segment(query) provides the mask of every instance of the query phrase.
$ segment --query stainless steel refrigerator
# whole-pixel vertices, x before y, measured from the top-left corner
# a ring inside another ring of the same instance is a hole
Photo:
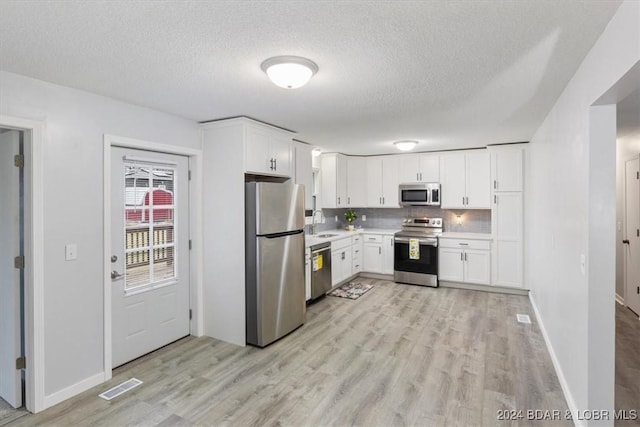
[[[246,315],[246,337],[248,344],[264,347],[296,329],[304,323],[306,312],[305,292],[304,210],[304,187],[300,185],[280,183],[260,182],[247,182],[245,187]]]

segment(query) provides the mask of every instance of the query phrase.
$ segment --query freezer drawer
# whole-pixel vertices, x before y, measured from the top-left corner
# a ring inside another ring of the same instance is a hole
[[[263,347],[289,333],[304,323],[306,311],[305,295],[304,252],[304,233],[300,233],[276,237],[260,236],[255,239],[255,270],[251,265],[248,271],[246,291],[247,313],[247,343]]]

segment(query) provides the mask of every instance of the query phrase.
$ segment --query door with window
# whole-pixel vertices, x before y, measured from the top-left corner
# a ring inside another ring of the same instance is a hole
[[[112,147],[111,162],[111,211],[112,233],[111,271],[112,289],[112,366],[116,367],[188,335],[190,331],[189,308],[190,281],[189,274],[189,206],[188,157],[116,147]]]

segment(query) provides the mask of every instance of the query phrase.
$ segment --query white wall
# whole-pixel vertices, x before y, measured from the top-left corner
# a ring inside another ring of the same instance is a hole
[[[576,409],[608,409],[613,400],[613,394],[598,404],[597,388],[601,386],[607,389],[613,384],[597,384],[603,379],[593,377],[593,361],[600,358],[612,361],[613,348],[607,344],[594,353],[593,344],[599,341],[612,342],[601,335],[606,328],[613,334],[613,308],[615,266],[612,262],[609,280],[602,283],[590,283],[588,278],[609,272],[608,259],[601,265],[599,259],[587,259],[587,271],[582,275],[580,267],[580,254],[588,255],[596,242],[589,240],[609,231],[593,229],[589,222],[594,220],[594,209],[602,209],[602,220],[612,231],[611,242],[599,242],[612,254],[614,246],[615,198],[612,193],[610,206],[600,206],[591,195],[605,192],[614,193],[615,183],[615,139],[607,146],[599,147],[591,134],[592,104],[622,77],[640,58],[640,2],[627,1],[622,4],[614,17],[589,53],[531,141],[526,197],[527,219],[525,226],[526,260],[525,276],[548,336],[570,404]],[[606,312],[604,318],[594,319],[590,309],[590,298],[609,289],[611,305],[601,304]],[[590,181],[596,172],[610,175],[611,183],[606,182],[594,194]],[[595,156],[601,156],[611,163],[603,170],[596,171],[591,169],[598,160]],[[610,111],[604,111],[603,117],[609,121]],[[608,373],[614,366],[602,366]]]
[[[44,250],[45,396],[53,396],[67,388],[103,373],[103,257],[103,204],[102,184],[103,170],[103,134],[110,134],[192,148],[201,148],[198,123],[92,94],[0,71],[0,114],[35,120],[44,120],[46,124],[44,147]],[[78,246],[78,260],[64,261],[64,245],[75,242]]]

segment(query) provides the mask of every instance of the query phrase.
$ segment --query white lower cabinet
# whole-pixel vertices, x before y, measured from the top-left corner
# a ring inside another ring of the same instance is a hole
[[[310,252],[310,248],[306,248],[305,253],[305,300],[311,300],[311,267]]]
[[[347,238],[338,240],[331,242],[331,252],[332,286],[335,286],[352,276],[352,243],[351,236]]]
[[[440,238],[439,257],[439,265],[438,276],[439,280],[457,282],[488,285],[491,281],[491,253],[490,249],[491,245],[489,240],[473,240]]]
[[[383,272],[384,259],[383,254],[383,240],[381,235],[377,235],[363,234],[363,252],[364,258],[363,267],[366,272],[382,274]]]
[[[394,240],[393,236],[380,235],[374,234],[363,234],[363,254],[364,258],[363,265],[363,271],[372,273],[392,275],[394,270]]]
[[[383,236],[383,249],[382,253],[383,257],[383,274],[387,274],[392,275],[394,272],[394,236]]]
[[[363,271],[363,251],[362,236],[358,235],[352,238],[352,274],[354,275],[359,273]]]

